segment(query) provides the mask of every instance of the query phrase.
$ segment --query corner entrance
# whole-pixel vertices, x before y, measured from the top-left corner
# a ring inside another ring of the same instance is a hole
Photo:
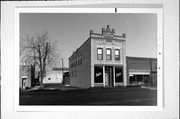
[[[113,84],[114,81],[113,80],[113,67],[111,66],[105,66],[105,86],[109,86],[111,87],[115,86]]]

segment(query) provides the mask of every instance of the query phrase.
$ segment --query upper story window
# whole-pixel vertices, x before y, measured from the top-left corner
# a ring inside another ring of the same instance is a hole
[[[112,54],[112,50],[109,48],[107,48],[106,51],[106,60],[111,60],[112,58],[111,59]]]
[[[97,59],[99,60],[103,60],[103,49],[102,48],[98,48],[97,51]]]
[[[115,49],[115,60],[118,61],[120,60],[120,50],[119,49]]]

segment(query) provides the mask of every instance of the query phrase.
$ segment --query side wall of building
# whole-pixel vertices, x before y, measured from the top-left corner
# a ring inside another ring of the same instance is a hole
[[[81,47],[77,49],[69,59],[70,73],[70,85],[73,86],[85,88],[87,88],[91,86],[91,70],[90,66],[91,58],[90,59],[91,55],[91,49],[90,51],[91,46],[90,39],[88,39]]]

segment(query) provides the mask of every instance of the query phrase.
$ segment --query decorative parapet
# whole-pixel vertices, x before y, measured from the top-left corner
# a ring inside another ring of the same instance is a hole
[[[115,35],[115,29],[110,29],[110,27],[108,24],[106,29],[104,28],[102,28],[102,34],[94,33],[93,34],[93,30],[90,30],[90,36],[91,38],[100,39],[106,39],[107,42],[111,42],[110,41],[112,42],[112,40],[125,40],[126,36],[125,32],[124,34],[121,35],[123,36],[119,36]]]
[[[101,34],[93,33],[91,33],[90,37],[97,38],[103,38],[105,37]]]

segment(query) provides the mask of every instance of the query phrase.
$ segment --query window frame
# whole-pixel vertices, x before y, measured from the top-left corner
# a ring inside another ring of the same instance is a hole
[[[112,60],[112,49],[110,48],[106,48],[106,60]],[[107,53],[108,50],[110,50],[110,55],[108,54]],[[108,56],[110,56],[110,59],[108,59]]]
[[[115,61],[120,61],[120,49],[114,49],[114,55]],[[116,51],[119,51],[119,55],[116,55]],[[118,59],[115,57],[118,56]]]
[[[97,49],[97,60],[103,60],[103,48],[99,47]],[[101,50],[102,53],[100,54],[98,54],[98,50]],[[101,56],[101,58],[98,57]]]

